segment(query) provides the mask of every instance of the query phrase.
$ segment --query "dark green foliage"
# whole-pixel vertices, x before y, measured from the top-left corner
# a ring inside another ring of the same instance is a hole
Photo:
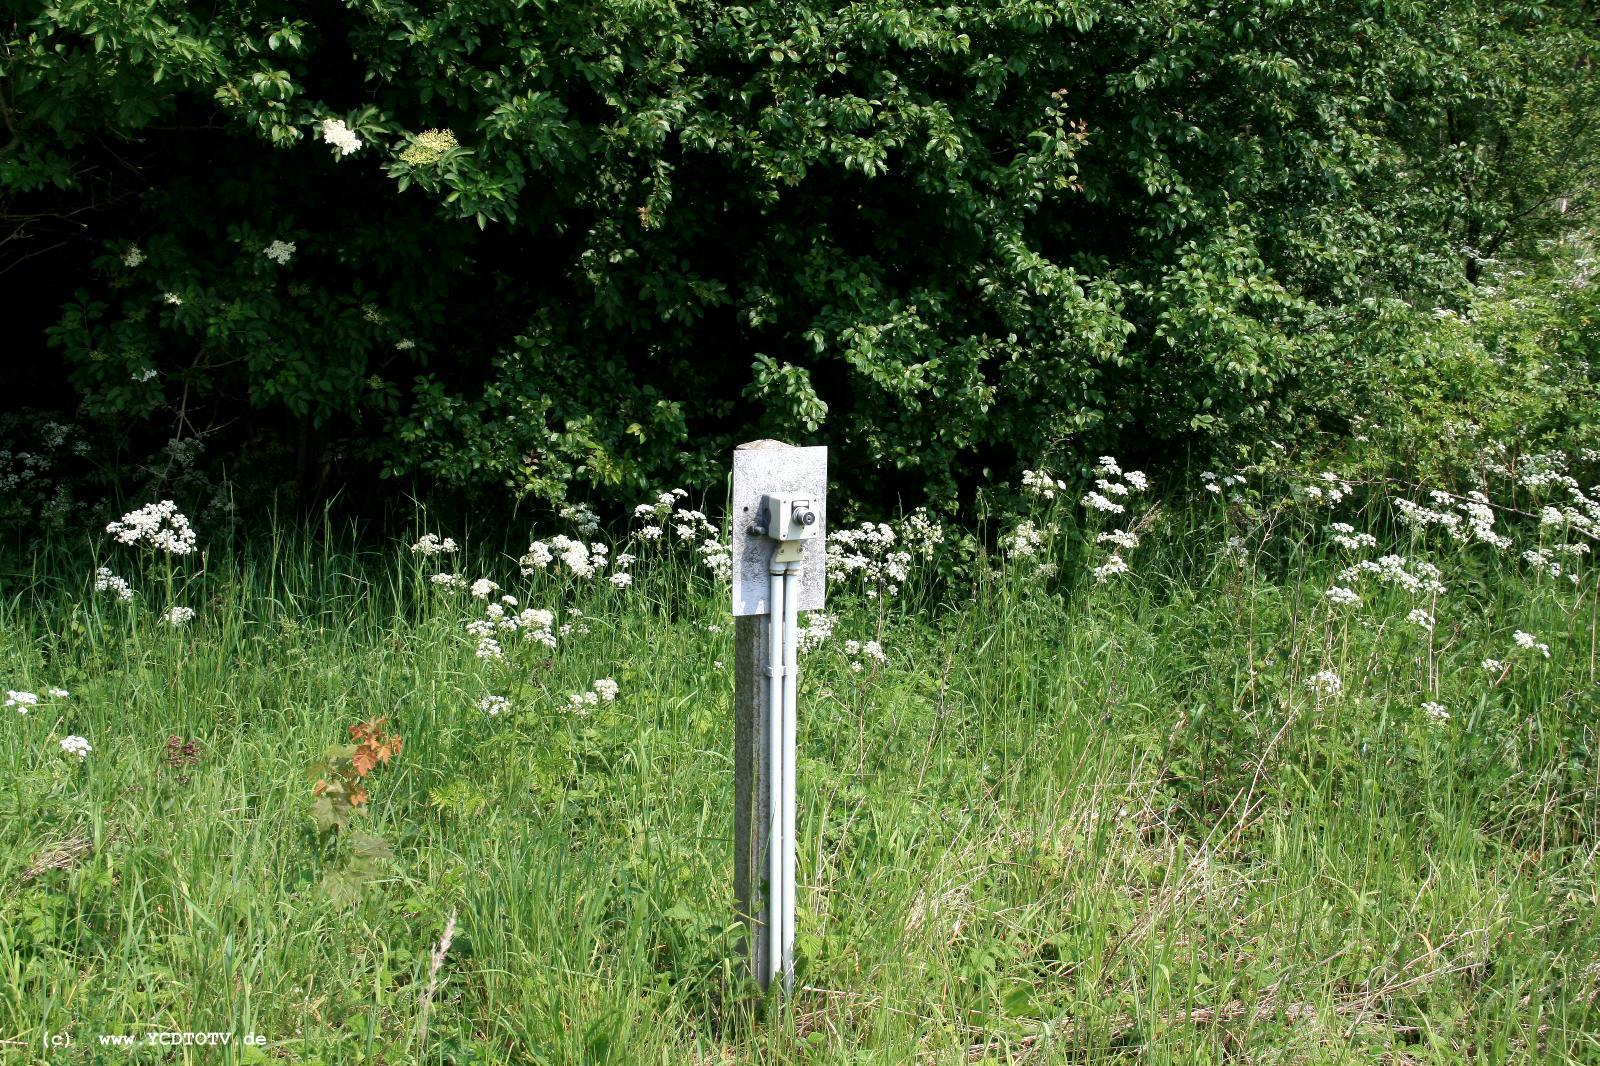
[[[1524,252],[1587,210],[1593,189],[1594,21],[1577,2],[1107,3],[720,3],[635,0],[427,5],[361,0],[315,13],[282,4],[6,0],[1,268],[35,280],[16,291],[23,322],[54,318],[50,336],[86,412],[154,438],[215,433],[312,491],[370,469],[560,499],[574,482],[613,496],[660,477],[701,477],[732,440],[761,433],[834,443],[839,474],[885,494],[960,487],[979,469],[1136,438],[1154,450],[1300,421],[1303,401],[1358,366],[1380,377],[1416,312],[1454,301],[1487,256]],[[362,142],[344,157],[320,133],[336,117]],[[262,254],[280,239],[297,247],[286,264]],[[18,372],[53,385],[55,365]]]

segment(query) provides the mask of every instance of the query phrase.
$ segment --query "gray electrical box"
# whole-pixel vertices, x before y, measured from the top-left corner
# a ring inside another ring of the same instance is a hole
[[[770,564],[779,541],[797,542],[801,545],[800,611],[820,610],[824,605],[826,581],[826,517],[827,447],[795,447],[776,440],[760,440],[740,445],[734,452],[731,500],[732,607],[735,617],[769,614]]]

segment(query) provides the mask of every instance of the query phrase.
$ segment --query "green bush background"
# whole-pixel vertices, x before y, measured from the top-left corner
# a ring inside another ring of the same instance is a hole
[[[100,428],[96,470],[124,469],[171,438],[202,438],[239,485],[323,495],[379,472],[482,495],[619,499],[667,478],[703,484],[735,440],[763,434],[835,446],[835,471],[861,494],[943,499],[1048,454],[1152,455],[1347,425],[1438,347],[1435,307],[1462,309],[1488,261],[1535,256],[1590,211],[1595,173],[1596,21],[1581,2],[945,3],[494,2],[434,5],[358,0],[314,12],[288,4],[5,0],[0,266],[7,273],[7,405],[69,409]],[[1556,298],[1538,345],[1593,344],[1591,312]],[[326,119],[343,120],[363,143],[344,157],[320,136]],[[279,239],[297,247],[284,265],[262,254]]]

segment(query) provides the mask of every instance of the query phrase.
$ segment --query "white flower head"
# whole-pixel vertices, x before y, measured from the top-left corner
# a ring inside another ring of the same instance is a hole
[[[1431,722],[1442,723],[1450,719],[1451,715],[1448,709],[1441,703],[1432,701],[1422,703],[1421,708]]]
[[[107,525],[106,532],[111,533],[120,544],[141,545],[172,555],[186,555],[196,550],[196,537],[186,516],[179,512],[171,499],[148,504]]]
[[[281,265],[287,265],[296,251],[296,243],[280,240],[275,240],[266,247],[263,254],[269,259]]]
[[[1533,634],[1522,631],[1516,631],[1513,635],[1514,645],[1520,650],[1527,650],[1542,653],[1543,657],[1549,658],[1551,654],[1548,644],[1539,642]]]
[[[511,702],[507,697],[496,695],[486,695],[479,700],[477,705],[479,710],[489,717],[497,717],[508,712],[511,708]]]
[[[95,591],[110,591],[121,601],[126,602],[132,600],[134,594],[132,588],[126,580],[116,575],[108,567],[99,567],[96,572],[94,587]]]
[[[26,715],[31,707],[38,705],[40,698],[37,694],[29,691],[13,690],[8,690],[5,706],[15,707],[19,714]]]
[[[333,146],[340,158],[358,151],[362,146],[362,141],[346,124],[341,118],[327,118],[322,121],[320,130],[323,140]]]
[[[161,616],[162,622],[173,627],[185,625],[195,617],[195,610],[186,606],[175,605],[168,608]]]
[[[1317,673],[1306,680],[1307,687],[1320,696],[1335,697],[1339,696],[1343,690],[1342,678],[1333,670],[1325,670]]]
[[[146,258],[144,253],[137,244],[130,244],[124,253],[122,259],[124,265],[130,268],[135,268],[142,264]]]
[[[85,758],[92,750],[90,743],[82,736],[73,735],[63,738],[60,742],[60,747],[65,753],[76,756],[80,759]]]
[[[459,551],[459,545],[451,538],[440,538],[437,534],[427,533],[420,537],[418,541],[413,544],[410,549],[413,554],[420,554],[427,557],[431,557],[443,554],[452,554]]]

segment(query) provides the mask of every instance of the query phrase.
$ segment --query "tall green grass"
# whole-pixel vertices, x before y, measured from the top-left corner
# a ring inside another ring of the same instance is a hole
[[[1365,584],[1359,608],[1338,608],[1324,594],[1352,555],[1328,540],[1329,511],[1306,503],[1167,500],[1145,513],[1131,572],[1098,585],[1085,575],[1097,552],[1074,496],[1032,516],[1047,537],[1034,557],[969,552],[961,577],[926,566],[889,602],[834,588],[837,630],[802,662],[798,991],[787,1004],[763,998],[744,977],[732,896],[732,634],[724,589],[688,553],[664,547],[636,564],[633,587],[518,573],[515,554],[476,546],[443,562],[469,579],[488,575],[529,606],[584,612],[554,651],[507,641],[508,663],[479,661],[463,627],[485,604],[429,584],[429,561],[331,528],[277,529],[266,541],[218,546],[173,568],[111,547],[44,546],[6,576],[0,619],[0,687],[72,692],[0,721],[0,880],[0,1049],[7,1061],[397,1063],[1491,1062],[1600,1060],[1595,583],[1538,576],[1509,552],[1411,536],[1376,495],[1338,514],[1380,534],[1382,548],[1437,562],[1446,584],[1431,634],[1405,622],[1413,596]],[[357,722],[384,715],[405,738],[403,752],[368,777],[372,800],[351,826],[389,846],[351,899],[329,889],[350,842],[312,827],[310,767]],[[97,1036],[173,1030],[261,1034],[267,1047],[104,1049]],[[102,561],[139,589],[130,605],[91,588]],[[843,642],[878,637],[888,664],[853,670]],[[567,699],[603,677],[619,682],[619,699],[575,708]],[[168,766],[168,737],[199,741],[198,763]],[[186,627],[159,622],[169,596],[198,612]],[[513,710],[490,719],[475,706],[487,693],[509,696]],[[1532,632],[1552,653],[1512,652],[1514,630]],[[435,975],[431,957],[452,914],[457,928]],[[1342,679],[1337,697],[1307,686],[1324,669]],[[81,761],[58,747],[69,733],[94,745]],[[1512,662],[1503,679],[1479,666],[1488,657]]]

